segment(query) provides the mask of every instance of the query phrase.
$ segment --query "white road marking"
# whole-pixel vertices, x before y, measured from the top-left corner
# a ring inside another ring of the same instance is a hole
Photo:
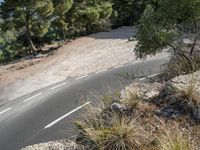
[[[142,79],[138,79],[141,81],[146,80],[146,78],[140,78]]]
[[[0,116],[1,115],[6,112],[12,109],[11,107],[8,108],[4,110],[5,111],[0,112]]]
[[[66,85],[66,82],[63,83],[58,85],[51,88],[53,90],[65,85]]]
[[[66,114],[57,119],[48,125],[43,128],[45,129],[50,128],[51,127],[62,120],[70,115],[75,112],[87,105],[91,103],[89,102],[86,103],[80,106]]]
[[[159,74],[155,74],[148,76],[149,78],[154,77],[161,74],[162,73],[157,73]]]
[[[90,75],[86,75],[75,79],[75,80],[79,80],[87,77]]]
[[[104,72],[108,70],[109,69],[106,69],[98,71],[97,70],[96,74]]]
[[[37,94],[23,101],[25,102],[29,101],[35,98],[40,96],[41,94],[42,96],[42,93],[38,93],[40,94]]]

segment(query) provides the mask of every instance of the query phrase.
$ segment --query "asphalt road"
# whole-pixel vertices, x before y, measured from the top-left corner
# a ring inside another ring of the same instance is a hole
[[[111,68],[81,77],[73,78],[56,84],[34,92],[19,98],[12,102],[6,104],[0,107],[0,150],[17,150],[29,145],[53,140],[57,140],[65,138],[72,139],[75,137],[75,132],[73,126],[73,122],[79,115],[81,111],[87,104],[92,103],[97,95],[122,89],[125,86],[131,82],[140,82],[149,77],[151,78],[162,72],[162,67],[169,59],[169,57],[164,57],[162,58],[149,60],[136,62],[115,68]]]

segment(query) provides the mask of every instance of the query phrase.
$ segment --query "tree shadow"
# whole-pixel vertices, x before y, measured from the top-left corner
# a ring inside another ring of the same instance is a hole
[[[16,56],[15,57],[13,60],[4,62],[1,64],[0,65],[1,66],[15,64],[25,60],[35,60],[50,56],[55,54],[57,51],[62,45],[56,45],[58,46],[47,47],[49,48],[39,47],[38,49],[35,53],[34,55],[33,53],[29,54]]]
[[[124,40],[127,39],[127,40],[132,36],[136,35],[137,29],[134,27],[129,26],[125,26],[123,27],[109,31],[110,32],[101,32],[93,34],[89,36],[90,38],[99,39],[120,39]]]

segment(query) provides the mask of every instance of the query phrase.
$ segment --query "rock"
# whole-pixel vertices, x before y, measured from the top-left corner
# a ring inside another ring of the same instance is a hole
[[[130,92],[137,95],[142,99],[144,99],[148,100],[152,99],[156,97],[160,94],[160,92],[164,85],[160,83],[154,82],[156,83],[134,83],[129,86],[124,89],[126,90],[122,90],[121,95],[121,97],[122,99],[129,98],[129,94]]]
[[[27,147],[20,150],[83,150],[85,149],[81,146],[80,146],[74,142],[73,141],[65,140],[61,140],[59,141],[53,141],[45,143],[37,144],[30,146]]]
[[[127,91],[124,89],[122,89],[120,93],[120,99],[125,99],[126,97]]]
[[[163,109],[159,109],[155,111],[156,115],[160,115],[165,117],[169,117],[170,118],[175,119],[179,117],[180,117],[181,113],[178,111],[176,111],[171,108],[161,108]]]
[[[200,107],[198,108],[197,108],[193,110],[193,114],[194,118],[200,121]]]
[[[175,78],[169,81],[169,82],[166,84],[172,88],[172,90],[177,89],[175,90],[180,90],[180,91],[185,89],[189,86],[193,85],[195,86],[195,90],[200,93],[200,71],[196,72],[194,74],[182,75]],[[175,91],[171,91],[169,92],[173,92]]]
[[[116,112],[121,113],[125,112],[128,108],[123,104],[115,102],[110,106],[110,107],[112,111]]]

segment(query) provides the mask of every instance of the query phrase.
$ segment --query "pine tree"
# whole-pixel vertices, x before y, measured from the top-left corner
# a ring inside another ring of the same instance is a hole
[[[70,23],[71,27],[75,29],[78,32],[84,32],[85,30],[86,34],[99,31],[98,30],[98,28],[103,28],[106,23],[108,23],[110,17],[113,11],[112,7],[112,3],[107,0],[76,0],[74,3],[73,7],[67,16],[69,19],[70,17]]]
[[[200,40],[200,30],[198,26],[200,19],[200,0],[158,0],[150,4],[146,9],[141,19],[140,18],[139,31],[137,37],[138,41],[137,48],[136,46],[135,51],[138,57],[144,57],[147,55],[153,55],[161,51],[163,48],[170,47],[173,49],[176,54],[181,52],[186,48],[184,45],[183,38],[188,35],[192,33],[193,38],[191,38],[193,41],[192,46],[188,49],[191,56],[194,51],[196,44],[197,40]]]
[[[61,30],[63,35],[63,39],[66,40],[65,36],[65,32],[67,31],[68,24],[66,20],[66,13],[70,10],[71,6],[72,8],[73,0],[63,0],[57,1],[59,0],[53,0],[54,8],[55,8],[54,12],[54,16],[53,17],[55,18],[53,22],[57,28],[58,27]]]
[[[4,30],[8,30],[12,28],[16,29],[14,30],[25,32],[27,41],[30,49],[34,52],[35,52],[36,48],[32,40],[32,35],[39,36],[43,36],[48,30],[50,23],[49,17],[53,12],[54,11],[53,4],[51,0],[4,0],[4,1],[0,7],[1,9],[1,15],[3,19],[5,22],[3,26]]]
[[[145,9],[147,4],[151,1],[154,1],[152,0],[112,0],[113,4],[113,8],[116,14],[115,17],[112,18],[112,23],[113,21],[114,26],[128,25],[132,25],[138,21],[138,20],[141,16]]]

